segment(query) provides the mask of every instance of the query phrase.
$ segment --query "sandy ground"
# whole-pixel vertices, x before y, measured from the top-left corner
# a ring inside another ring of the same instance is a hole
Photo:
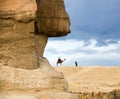
[[[112,67],[104,66],[87,66],[89,67],[85,66],[79,66],[77,67],[73,66],[75,67],[69,66],[59,66],[54,68],[59,72],[63,72],[65,78],[68,82],[69,86],[69,91],[79,92],[83,91],[83,92],[100,91],[104,92],[109,91],[116,89],[120,89],[120,66],[110,66]]]

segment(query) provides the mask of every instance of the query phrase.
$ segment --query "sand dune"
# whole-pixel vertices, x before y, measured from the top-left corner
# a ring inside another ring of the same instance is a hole
[[[104,92],[116,89],[120,89],[120,67],[118,66],[110,66],[112,67],[105,66],[107,67],[103,66],[93,66],[95,67],[88,66],[88,67],[86,66],[82,67],[84,66],[79,67],[61,66],[62,67],[58,66],[60,67],[55,67],[56,70],[60,72],[63,72],[65,79],[68,81],[69,85],[69,90],[72,91],[76,92],[80,91],[85,92],[95,91],[102,92],[100,91]]]

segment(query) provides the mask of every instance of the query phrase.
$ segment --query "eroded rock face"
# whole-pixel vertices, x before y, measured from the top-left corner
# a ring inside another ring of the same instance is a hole
[[[59,36],[63,36],[67,35],[70,31],[70,20],[68,15],[66,11],[65,10],[64,1],[62,0],[37,0],[37,22],[38,32],[41,34],[45,34],[49,36],[50,37]]]
[[[68,85],[62,74],[63,73],[56,72],[54,69],[45,58],[43,58],[44,49],[46,45],[48,37],[61,36],[67,35],[70,31],[69,27],[70,23],[69,17],[65,11],[64,4],[63,0],[0,0],[0,99],[49,99],[63,99],[78,99],[76,95],[71,94],[67,92],[68,86]]]
[[[67,35],[70,31],[70,26],[69,28],[70,22],[69,17],[65,10],[65,8],[63,0],[21,0],[23,1],[17,0],[0,0],[0,65],[3,66],[7,66],[19,68],[33,69],[39,67],[39,62],[38,57],[42,57],[44,52],[44,49],[46,45],[48,38],[48,37],[61,36]]]
[[[7,66],[20,68],[24,68],[29,69],[38,68],[37,63],[35,50],[34,33],[34,21],[36,14],[36,4],[35,0],[25,0],[21,1],[17,0],[3,0],[1,1],[0,2],[0,65],[3,66]]]
[[[17,0],[0,0],[0,18],[6,19],[4,18],[10,18],[14,19],[18,21],[19,20],[20,21],[27,22],[35,18],[37,8],[36,3],[36,1],[34,0],[21,0],[23,1]]]
[[[44,58],[42,58],[38,59],[42,62],[40,62],[41,67],[37,69],[29,70],[16,68],[12,68],[7,66],[8,67],[2,66],[0,69],[0,90],[6,91],[15,90],[20,90],[18,91],[22,90],[24,92],[35,92],[47,90],[53,90],[62,91],[66,91],[68,86],[67,87],[67,83],[66,81],[63,77],[63,74],[58,72],[54,70],[54,68],[50,66],[49,62]]]
[[[0,99],[49,99],[78,99],[77,95],[72,94],[67,92],[68,86],[66,81],[63,76],[63,74],[58,72],[54,70],[54,68],[50,66],[49,62],[44,58],[41,58],[40,56],[40,65],[42,66],[37,69],[30,70],[17,68],[6,67],[4,66],[0,67]]]

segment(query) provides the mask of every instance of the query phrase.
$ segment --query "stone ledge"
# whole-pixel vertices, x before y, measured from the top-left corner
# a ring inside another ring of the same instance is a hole
[[[4,66],[0,67],[0,86],[1,90],[14,90],[14,89],[26,91],[36,91],[34,92],[38,91],[54,89],[57,90],[65,90],[63,91],[67,90],[68,84],[67,86],[67,82],[64,78],[62,73],[55,71],[55,69],[54,68],[50,66],[49,62],[45,59],[41,58],[41,64],[39,68],[37,69],[30,70],[17,68],[10,67]]]
[[[62,92],[43,92],[35,94],[36,93],[28,93],[26,94],[25,92],[25,94],[13,92],[11,93],[0,93],[0,99],[78,99],[77,95],[71,94],[72,93]]]

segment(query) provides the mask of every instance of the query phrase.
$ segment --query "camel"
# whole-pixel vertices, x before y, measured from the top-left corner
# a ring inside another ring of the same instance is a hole
[[[62,60],[61,60],[60,57],[57,61],[57,67],[59,63],[61,66],[62,64],[66,59]]]

